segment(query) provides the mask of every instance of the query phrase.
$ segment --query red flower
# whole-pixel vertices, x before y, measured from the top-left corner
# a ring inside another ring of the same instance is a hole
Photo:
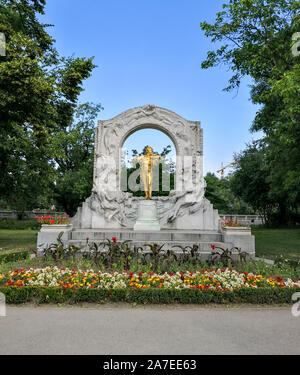
[[[116,237],[112,237],[112,242],[116,243],[117,242],[117,238]]]
[[[215,245],[211,245],[211,249],[215,250],[213,249],[215,249]]]

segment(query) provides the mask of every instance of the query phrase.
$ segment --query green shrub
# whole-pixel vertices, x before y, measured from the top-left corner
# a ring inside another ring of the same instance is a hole
[[[22,251],[13,251],[1,252],[0,255],[0,264],[3,263],[8,263],[26,259],[29,257],[29,252],[28,250],[24,250]]]
[[[34,302],[38,304],[57,303],[64,303],[73,304],[86,302],[87,303],[121,302],[143,304],[170,304],[174,303],[185,304],[197,304],[201,305],[208,304],[230,304],[234,303],[241,304],[292,304],[292,295],[296,292],[300,292],[300,288],[265,288],[253,289],[243,288],[232,291],[205,290],[189,289],[159,289],[153,288],[145,290],[129,289],[110,290],[100,289],[68,289],[45,287],[2,287],[0,290],[6,297],[7,304],[17,304],[29,302]]]
[[[0,229],[17,230],[40,230],[41,226],[41,225],[36,219],[32,220],[27,220],[7,219],[0,219]]]

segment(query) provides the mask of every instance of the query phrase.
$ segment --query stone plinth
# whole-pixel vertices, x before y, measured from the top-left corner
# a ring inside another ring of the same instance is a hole
[[[243,227],[224,227],[223,230],[223,241],[226,242],[232,243],[234,247],[242,248],[240,249],[250,254],[251,256],[255,256],[255,237],[252,235],[251,228]]]
[[[64,224],[56,225],[47,225],[43,224],[41,230],[38,234],[37,244],[37,248],[41,251],[49,246],[54,243],[57,243],[57,239],[60,233],[64,231],[64,233],[61,239],[65,245],[69,245],[68,244],[70,237],[71,232],[73,228],[72,224],[68,224],[62,225]]]
[[[41,228],[41,232],[53,233],[54,232],[58,233],[63,232],[70,232],[73,228],[72,224],[50,224],[52,225],[43,224]]]
[[[201,259],[206,260],[212,252],[211,245],[213,244],[217,247],[221,247],[226,249],[230,249],[233,247],[233,243],[224,243],[222,240],[222,233],[218,231],[179,230],[175,229],[174,230],[146,231],[141,230],[135,231],[132,229],[75,229],[70,234],[69,244],[85,249],[87,241],[85,240],[89,238],[89,244],[97,243],[99,246],[108,239],[116,238],[118,242],[129,241],[129,245],[132,249],[135,245],[136,248],[143,247],[147,244],[155,243],[159,245],[164,245],[163,250],[172,250],[181,254],[181,247],[184,248],[188,246],[192,247],[197,244],[201,258]],[[145,247],[145,251],[150,250]]]
[[[134,231],[160,231],[161,228],[159,222],[157,218],[157,211],[156,204],[154,201],[150,200],[143,200],[139,202],[138,212],[138,216],[137,221],[134,227]]]

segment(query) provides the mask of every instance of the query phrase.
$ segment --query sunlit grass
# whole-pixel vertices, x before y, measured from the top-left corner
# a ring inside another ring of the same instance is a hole
[[[282,255],[287,258],[300,259],[300,229],[254,229],[253,234],[255,235],[256,243],[256,252],[257,256],[262,257],[269,257],[274,258],[277,256]]]
[[[24,250],[28,249],[28,250],[32,249],[36,247],[37,240],[37,236],[38,230],[14,230],[0,229],[0,249],[5,250],[20,249]]]

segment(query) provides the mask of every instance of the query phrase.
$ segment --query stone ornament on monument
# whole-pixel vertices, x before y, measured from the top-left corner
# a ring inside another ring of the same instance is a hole
[[[134,227],[135,232],[136,231],[160,231],[160,226],[159,222],[157,218],[157,213],[156,204],[154,201],[150,200],[143,200],[139,202],[138,215],[137,221]]]

